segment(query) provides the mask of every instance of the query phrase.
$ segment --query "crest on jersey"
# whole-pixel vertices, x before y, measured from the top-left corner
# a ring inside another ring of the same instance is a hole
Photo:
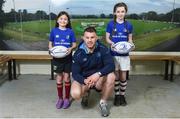
[[[83,62],[87,61],[87,58],[85,58],[84,57]]]
[[[71,37],[68,35],[67,34],[66,39],[69,39]]]
[[[128,29],[124,28],[123,32],[127,32],[127,30]]]
[[[99,51],[96,55],[97,57],[101,57],[101,53]]]
[[[55,35],[56,38],[59,38],[59,35]]]

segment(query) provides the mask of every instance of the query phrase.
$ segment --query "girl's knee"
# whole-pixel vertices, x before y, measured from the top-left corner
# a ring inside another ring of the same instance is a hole
[[[57,73],[56,78],[56,80],[58,84],[63,82],[61,81],[63,80],[62,77],[63,77],[61,73]]]
[[[66,73],[64,73],[63,80],[66,82],[70,82],[70,74]]]
[[[70,78],[64,78],[64,81],[67,82],[71,82]]]

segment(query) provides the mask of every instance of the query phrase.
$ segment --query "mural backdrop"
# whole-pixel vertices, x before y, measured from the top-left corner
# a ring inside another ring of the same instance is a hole
[[[98,34],[100,40],[105,43],[105,34],[106,26],[109,20],[113,19],[113,7],[116,3],[121,2],[125,2],[128,6],[128,13],[126,19],[132,23],[134,28],[133,37],[134,42],[136,46],[136,51],[180,51],[179,43],[180,45],[180,0],[137,0],[139,1],[129,0],[123,1],[117,0],[92,0],[88,1],[84,0],[0,0],[0,50],[47,50],[48,40],[50,31],[55,25],[55,21],[57,14],[61,11],[67,11],[70,15],[72,20],[72,26],[76,36],[78,42],[80,41],[84,28],[91,26],[96,27]]]

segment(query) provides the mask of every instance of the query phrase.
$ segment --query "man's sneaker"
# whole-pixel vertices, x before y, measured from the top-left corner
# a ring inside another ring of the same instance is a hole
[[[68,99],[64,99],[63,103],[63,107],[62,105],[63,109],[67,109],[70,105],[70,100]]]
[[[120,95],[115,95],[114,100],[114,105],[116,106],[120,106],[121,104],[120,99]]]
[[[90,93],[90,91],[87,91],[85,95],[83,96],[81,101],[81,105],[83,108],[87,108],[88,106],[88,100]]]
[[[58,109],[62,108],[63,104],[63,99],[58,99],[57,103],[56,104],[56,108]]]
[[[100,103],[99,105],[101,113],[102,116],[105,117],[109,116],[110,113],[108,108],[107,103]]]
[[[126,106],[127,104],[126,100],[124,95],[120,95],[120,105],[122,106]]]

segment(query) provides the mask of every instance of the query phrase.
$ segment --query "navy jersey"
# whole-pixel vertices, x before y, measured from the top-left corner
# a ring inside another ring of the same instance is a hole
[[[113,59],[108,48],[107,47],[103,45],[99,42],[96,43],[96,47],[93,53],[88,53],[84,42],[80,44],[77,51],[75,53],[73,57],[72,71],[72,75],[74,79],[75,80],[81,84],[83,84],[85,79],[89,76],[97,72],[101,72],[102,76],[106,75],[114,71],[115,70],[115,66],[113,60]]]
[[[106,29],[106,32],[110,33],[110,39],[115,43],[123,41],[127,41],[128,43],[128,35],[132,33],[133,29],[133,27],[130,22],[126,21],[120,24],[121,23],[117,23],[115,24],[113,20],[109,22]],[[114,56],[128,56],[128,54],[119,54],[115,52],[111,51],[111,54]]]
[[[53,28],[50,34],[49,42],[50,40],[53,44],[53,46],[64,46],[68,48],[71,47],[73,42],[77,42],[76,41],[75,35],[72,29],[68,28],[64,30],[62,30],[57,27]]]

